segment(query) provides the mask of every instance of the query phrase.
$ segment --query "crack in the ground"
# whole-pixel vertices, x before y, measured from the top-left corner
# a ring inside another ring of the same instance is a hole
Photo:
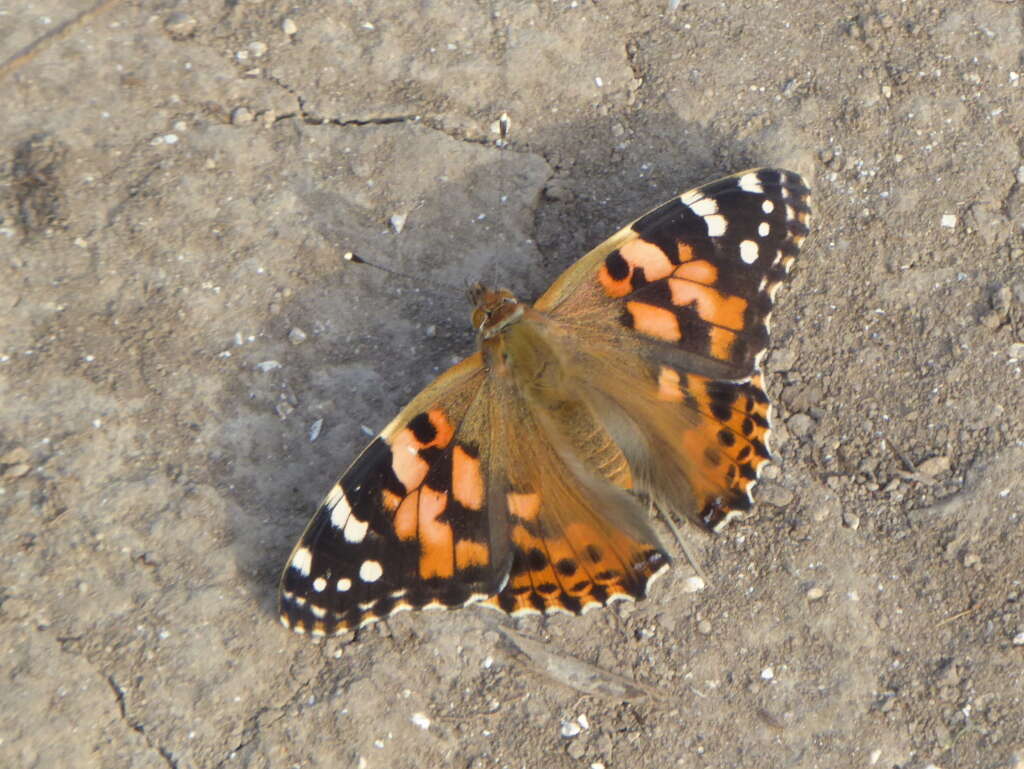
[[[285,703],[274,707],[261,707],[248,719],[238,743],[228,751],[226,756],[216,764],[216,769],[222,769],[229,761],[233,761],[239,752],[243,750],[257,739],[261,730],[272,726],[285,718],[287,710],[295,704],[305,693],[314,681],[312,677],[301,683]],[[278,716],[264,724],[259,721],[264,715],[277,710]]]
[[[324,117],[307,108],[307,102],[294,88],[273,75],[265,74],[265,79],[288,93],[296,99],[298,109],[292,112],[276,115],[273,120],[275,124],[282,121],[299,119],[307,125],[322,126],[355,127],[412,123],[419,124],[457,141],[486,146],[494,146],[495,141],[485,136],[479,137],[467,136],[447,130],[436,121],[418,114],[402,114],[360,118]],[[518,151],[506,145],[507,150]]]
[[[144,726],[139,722],[133,719],[128,715],[125,691],[116,680],[113,675],[106,675],[106,681],[116,696],[122,720],[134,731],[141,735],[151,749],[160,755],[168,767],[172,769],[178,769],[178,764],[171,752],[154,742],[153,738],[147,733]]]

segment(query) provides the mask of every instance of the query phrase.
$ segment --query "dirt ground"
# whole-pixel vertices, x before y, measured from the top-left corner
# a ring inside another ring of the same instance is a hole
[[[0,6],[0,511],[0,765],[7,767],[590,767],[833,767],[1021,769],[1024,754],[1024,5],[994,0],[760,1],[493,0],[436,2],[226,0],[9,0]],[[284,631],[276,619],[279,570],[319,499],[367,441],[427,381],[473,348],[463,285],[480,278],[532,299],[566,266],[625,222],[688,186],[754,165],[780,165],[801,172],[814,191],[812,233],[776,307],[767,383],[776,406],[775,463],[757,490],[758,511],[717,538],[692,535],[710,584],[689,593],[685,560],[642,601],[571,618],[512,620],[485,610],[404,614],[359,633],[319,643]],[[415,277],[399,280],[340,260],[349,248]],[[491,124],[504,111],[512,117],[512,146],[496,148]]]

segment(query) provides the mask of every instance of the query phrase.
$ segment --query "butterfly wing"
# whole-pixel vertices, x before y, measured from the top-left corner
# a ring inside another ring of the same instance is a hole
[[[357,628],[403,609],[455,607],[477,602],[514,614],[564,612],[575,613],[622,598],[642,598],[651,580],[667,566],[668,558],[648,525],[639,500],[608,479],[625,472],[620,451],[610,442],[582,457],[545,409],[529,402],[511,379],[484,369],[479,352],[447,372],[414,399],[364,451],[327,494],[290,557],[281,578],[280,614],[283,624],[299,632],[322,636]],[[597,430],[599,426],[572,419],[576,429]]]
[[[501,471],[494,479],[494,505],[508,521],[512,555],[508,582],[485,604],[512,614],[565,612],[575,615],[619,599],[638,599],[644,597],[651,582],[669,565],[669,558],[651,528],[641,500],[627,491],[631,479],[622,453],[591,412],[572,398],[553,406],[497,374],[494,378],[495,388],[500,388],[501,418],[494,420],[494,449]]]
[[[357,628],[401,609],[457,606],[478,602],[512,613],[565,611],[575,614],[619,598],[640,598],[669,560],[648,524],[637,489],[661,507],[682,512],[713,529],[750,504],[749,490],[768,455],[769,408],[759,370],[774,290],[784,277],[807,230],[807,191],[797,174],[760,168],[684,193],[629,225],[563,273],[515,333],[532,331],[565,354],[563,391],[574,396],[558,407],[527,395],[514,381],[486,369],[480,352],[448,371],[417,396],[367,448],[327,494],[293,552],[281,578],[281,622],[299,632],[326,635]]]
[[[328,635],[359,627],[401,609],[458,606],[495,594],[507,576],[511,555],[506,522],[491,515],[486,502],[486,479],[489,472],[490,408],[480,354],[476,354],[441,375],[412,401],[359,456],[327,494],[292,553],[280,580],[280,614],[283,624],[299,632]]]
[[[810,192],[796,173],[775,169],[753,169],[686,192],[632,222],[567,270],[533,306],[550,318],[553,334],[562,334],[578,382],[631,466],[636,489],[649,495],[658,506],[683,513],[701,525],[716,529],[731,517],[751,507],[750,491],[768,454],[770,409],[760,370],[760,360],[768,344],[770,315],[775,291],[786,275],[808,230]]]

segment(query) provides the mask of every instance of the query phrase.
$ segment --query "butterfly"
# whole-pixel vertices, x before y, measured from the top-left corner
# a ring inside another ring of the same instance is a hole
[[[365,449],[328,492],[290,556],[280,582],[280,621],[295,631],[321,637],[355,629],[404,609],[450,608],[478,603],[512,614],[581,613],[619,599],[640,599],[671,561],[650,523],[651,507],[713,531],[752,507],[751,489],[769,456],[770,406],[759,365],[767,347],[774,292],[786,276],[808,231],[809,191],[797,173],[763,167],[727,177],[679,195],[632,222],[567,269],[531,307],[508,291],[476,285],[469,291],[478,349],[421,391]]]

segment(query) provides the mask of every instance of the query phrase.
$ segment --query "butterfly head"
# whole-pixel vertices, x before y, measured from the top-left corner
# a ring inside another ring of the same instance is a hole
[[[472,324],[481,338],[488,339],[497,335],[505,328],[519,319],[524,311],[524,307],[508,289],[492,290],[478,283],[469,288],[469,299],[473,303]]]

